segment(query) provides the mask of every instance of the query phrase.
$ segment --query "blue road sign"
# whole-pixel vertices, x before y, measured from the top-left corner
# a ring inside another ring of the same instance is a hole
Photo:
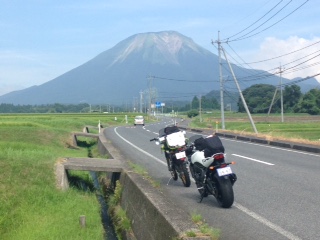
[[[161,106],[161,102],[155,102],[155,104],[156,108],[160,108]]]

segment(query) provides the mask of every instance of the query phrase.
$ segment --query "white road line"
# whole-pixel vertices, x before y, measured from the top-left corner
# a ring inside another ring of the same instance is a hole
[[[261,216],[250,210],[238,203],[234,203],[234,205],[235,207],[243,212],[248,215],[265,225],[272,229],[278,233],[291,240],[300,240],[300,238],[287,231],[266,219]]]
[[[238,203],[234,202],[234,206],[239,210],[258,221],[264,225],[268,226],[268,227],[287,238],[291,240],[301,240],[300,238],[285,230],[279,226],[273,223],[254,212],[250,210]],[[119,127],[115,127],[114,131],[117,135],[119,137],[133,147],[139,151],[154,159],[158,162],[166,166],[168,165],[164,162],[138,147],[132,143],[127,140],[118,133],[116,129]],[[233,154],[231,154],[237,156],[242,157],[244,156]],[[273,165],[275,164],[266,163],[265,164]],[[262,162],[262,161],[257,160],[257,161]]]
[[[130,145],[135,148],[141,152],[154,159],[158,162],[166,166],[167,164],[163,161],[161,161],[161,160],[157,158],[145,151],[135,145],[124,138],[118,133],[116,129],[118,128],[117,126],[114,130],[114,131],[118,136],[119,137]]]
[[[271,163],[270,163],[255,159],[239,155],[235,154],[231,154],[231,155],[246,159],[257,162],[262,163],[268,165],[276,165]]]
[[[239,140],[235,140],[223,137],[221,137],[223,140],[237,142],[245,144],[254,145],[260,146],[263,147],[271,148],[284,151],[297,153],[307,155],[313,156],[320,157],[320,155],[318,154],[316,154],[305,152],[300,151],[292,149],[283,148],[272,146],[265,144],[260,144],[249,142],[247,142]]]

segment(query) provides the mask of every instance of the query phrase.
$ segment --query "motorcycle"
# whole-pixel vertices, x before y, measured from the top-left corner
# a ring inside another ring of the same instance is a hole
[[[161,145],[161,151],[164,152],[169,170],[174,181],[178,181],[178,176],[182,181],[182,182],[185,187],[189,187],[191,185],[191,181],[189,171],[189,163],[187,159],[185,151],[186,149],[187,140],[185,137],[185,131],[180,131],[178,127],[174,126],[170,126],[165,128],[164,128],[159,131],[159,136],[156,138],[150,139],[150,141],[155,141],[156,145]]]
[[[195,181],[198,190],[201,196],[200,198],[200,202],[209,195],[213,195],[221,207],[226,208],[231,207],[234,201],[234,197],[233,186],[237,179],[236,174],[232,172],[230,165],[234,164],[234,162],[226,162],[224,148],[220,140],[217,136],[210,136],[206,139],[199,135],[190,137],[188,147],[186,151],[188,159],[190,163],[190,172]]]

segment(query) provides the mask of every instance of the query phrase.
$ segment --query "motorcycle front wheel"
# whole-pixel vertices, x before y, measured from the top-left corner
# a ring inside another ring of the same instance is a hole
[[[227,177],[216,177],[217,181],[217,187],[216,196],[215,196],[220,206],[224,208],[230,208],[232,205],[234,201],[234,194],[231,182],[229,178]]]

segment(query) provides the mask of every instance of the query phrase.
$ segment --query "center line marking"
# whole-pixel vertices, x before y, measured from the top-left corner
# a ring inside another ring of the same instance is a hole
[[[231,155],[236,156],[238,157],[247,159],[253,161],[261,163],[268,165],[276,165],[271,163],[266,162],[251,158],[235,154],[231,154]]]

